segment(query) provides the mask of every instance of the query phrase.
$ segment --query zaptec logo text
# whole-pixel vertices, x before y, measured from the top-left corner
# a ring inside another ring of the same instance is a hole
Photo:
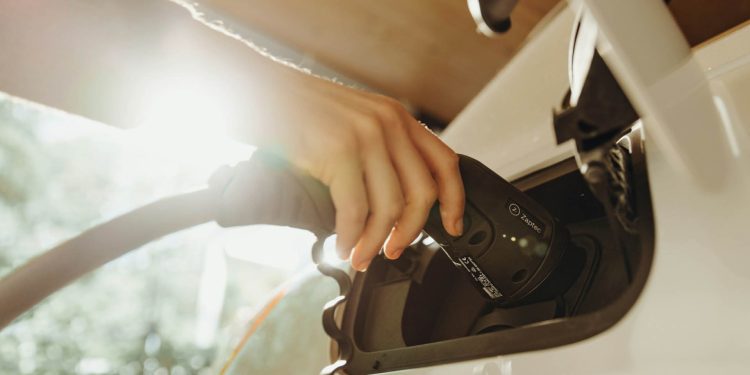
[[[542,234],[542,230],[540,226],[535,223],[529,216],[527,216],[525,212],[522,212],[521,215],[520,219],[536,232],[539,234]]]
[[[521,210],[519,206],[515,203],[511,203],[508,207],[509,208],[509,212],[514,216],[519,216],[519,215],[521,212]]]
[[[544,226],[535,218],[531,215],[526,212],[526,210],[516,203],[512,202],[508,204],[508,210],[511,215],[517,217],[537,234],[542,235],[544,231]]]

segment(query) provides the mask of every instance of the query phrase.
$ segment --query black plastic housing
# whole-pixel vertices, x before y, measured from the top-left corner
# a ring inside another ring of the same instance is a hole
[[[569,240],[568,231],[546,209],[481,163],[465,155],[460,155],[459,165],[465,188],[466,204],[464,218],[464,233],[458,237],[453,237],[445,231],[437,203],[431,211],[424,231],[436,241],[459,270],[465,275],[481,294],[498,305],[518,303],[540,287],[551,275],[565,255]],[[559,283],[555,284],[560,287],[565,287]],[[553,291],[549,287],[544,290]]]
[[[481,295],[473,284],[443,253],[439,246],[428,238],[407,249],[398,260],[392,261],[379,257],[373,261],[367,271],[354,277],[349,299],[340,317],[341,330],[353,345],[344,370],[348,374],[376,373],[432,366],[444,363],[551,348],[586,339],[610,328],[630,310],[645,285],[653,258],[654,230],[641,130],[637,128],[625,135],[620,145],[626,158],[619,173],[627,174],[634,217],[631,228],[626,230],[620,221],[612,217],[591,190],[572,158],[513,181],[513,185],[547,209],[571,235],[562,260],[549,277],[563,281],[546,282],[542,285],[567,285],[553,292],[535,291],[523,299],[522,303],[496,304]]]

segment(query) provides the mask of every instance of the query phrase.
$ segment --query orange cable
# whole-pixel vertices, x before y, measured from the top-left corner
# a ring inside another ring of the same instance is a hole
[[[239,353],[252,335],[273,309],[281,300],[285,296],[286,290],[282,288],[263,308],[256,316],[256,317],[252,322],[246,333],[238,344],[234,349],[222,368],[220,374],[224,375],[239,354]]]

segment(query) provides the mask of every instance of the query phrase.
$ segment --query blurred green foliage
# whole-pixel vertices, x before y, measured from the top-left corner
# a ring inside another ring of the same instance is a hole
[[[197,346],[195,338],[198,291],[207,251],[205,244],[217,229],[209,224],[161,239],[84,277],[41,303],[0,333],[0,374],[143,374],[172,375],[212,373],[216,340],[210,345]],[[122,142],[122,131],[0,95],[0,270],[0,277],[41,251],[105,219],[166,194],[182,191],[206,179],[207,171],[193,169],[187,164],[157,161]],[[270,291],[289,276],[289,272],[259,265],[230,263],[220,325],[224,326],[232,322],[238,309],[251,310],[262,303]]]

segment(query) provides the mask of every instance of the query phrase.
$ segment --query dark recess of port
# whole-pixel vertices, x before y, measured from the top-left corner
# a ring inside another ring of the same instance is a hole
[[[511,280],[515,283],[519,283],[526,279],[527,273],[528,275],[528,270],[526,269],[521,269],[516,272],[513,275]]]
[[[487,236],[486,232],[482,230],[475,233],[470,237],[469,241],[468,241],[470,245],[475,245],[479,244],[484,241]]]

